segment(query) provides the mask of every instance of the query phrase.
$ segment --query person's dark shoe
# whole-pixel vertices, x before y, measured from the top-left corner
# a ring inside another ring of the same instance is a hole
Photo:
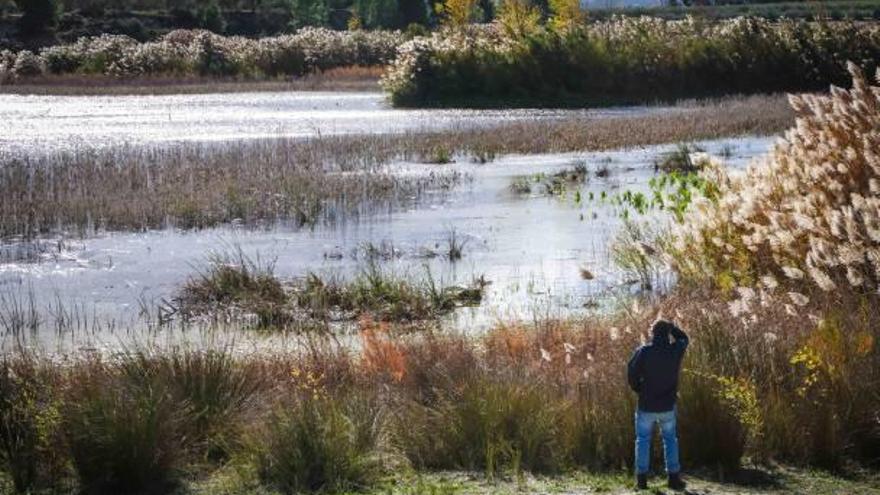
[[[645,490],[648,488],[647,481],[647,475],[645,474],[638,474],[637,477],[637,489],[640,490]]]
[[[681,491],[686,488],[686,484],[681,478],[680,473],[670,473],[668,476],[668,487],[673,490],[677,491]]]

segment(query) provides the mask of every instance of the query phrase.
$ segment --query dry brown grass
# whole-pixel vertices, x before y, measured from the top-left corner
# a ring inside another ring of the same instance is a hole
[[[597,119],[566,119],[558,122],[546,123],[517,122],[490,129],[431,135],[426,136],[425,147],[440,146],[446,143],[460,143],[455,149],[478,155],[482,153],[535,153],[589,150],[601,150],[743,135],[771,135],[785,130],[793,123],[794,113],[782,95],[725,98],[721,99],[681,102],[670,112],[660,111],[650,114]]]
[[[209,77],[159,77],[119,78],[114,76],[69,74],[44,76],[19,80],[14,84],[0,85],[0,94],[37,95],[145,95],[256,92],[307,91],[380,91],[378,81],[384,71],[384,67],[371,67],[352,66],[332,69],[295,78],[271,80],[251,80],[239,78]]]

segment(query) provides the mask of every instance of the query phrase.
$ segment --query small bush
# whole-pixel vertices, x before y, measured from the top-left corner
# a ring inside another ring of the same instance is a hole
[[[9,474],[17,493],[28,493],[54,484],[62,470],[63,461],[58,440],[60,416],[58,399],[52,377],[44,366],[29,356],[7,357],[0,359],[0,467]]]
[[[364,489],[374,484],[387,469],[387,448],[384,416],[380,408],[358,393],[351,393],[336,397],[327,396],[324,391],[315,390],[306,392],[295,404],[276,410],[263,433],[256,438],[253,444],[253,457],[260,481],[284,493],[329,492]]]
[[[669,173],[676,172],[682,174],[689,174],[699,172],[705,162],[695,159],[692,154],[704,151],[698,147],[686,144],[678,144],[676,150],[664,154],[655,164],[655,171],[661,171],[665,173]]]
[[[12,73],[17,78],[35,77],[43,74],[45,69],[45,65],[42,59],[31,51],[25,50],[18,53],[14,64],[12,67]]]
[[[199,26],[215,33],[224,33],[226,26],[226,22],[219,4],[215,0],[206,3],[200,6],[198,14]]]
[[[172,397],[167,387],[158,381],[151,370],[140,370],[136,373],[126,376],[111,369],[101,369],[102,363],[93,363],[99,369],[92,368],[75,377],[71,390],[75,394],[66,403],[63,414],[65,431],[73,465],[84,492],[96,494],[136,493],[169,493],[177,483],[183,446],[180,434],[181,407]]]
[[[568,466],[569,454],[562,430],[567,404],[550,394],[547,389],[539,384],[477,375],[466,378],[452,388],[440,391],[437,401],[428,405],[412,405],[409,413],[402,416],[398,431],[401,446],[414,464],[434,469],[454,469],[481,470],[493,475],[512,470],[518,473],[522,471],[545,472],[558,471]]]

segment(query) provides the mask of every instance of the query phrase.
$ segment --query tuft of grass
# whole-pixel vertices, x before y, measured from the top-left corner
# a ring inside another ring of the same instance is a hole
[[[529,177],[525,176],[518,176],[512,180],[510,185],[510,189],[514,194],[523,195],[531,194],[532,190],[532,182]]]
[[[665,173],[694,174],[702,170],[704,163],[693,158],[693,153],[703,152],[704,150],[694,145],[683,143],[678,143],[676,150],[666,153],[655,162],[655,171],[660,171]]]
[[[609,248],[613,263],[622,270],[628,281],[636,281],[643,290],[651,290],[664,264],[661,255],[661,250],[657,246],[661,241],[664,234],[645,223],[636,222],[625,218],[622,227],[613,240]]]
[[[185,316],[210,314],[219,310],[226,311],[234,310],[256,315],[260,327],[276,326],[290,319],[285,307],[289,299],[281,283],[273,274],[273,263],[264,264],[247,256],[240,248],[231,253],[210,255],[208,269],[191,279],[184,285],[175,301]]]
[[[338,397],[326,395],[323,390],[308,390],[296,403],[275,410],[263,431],[251,443],[251,455],[261,482],[286,494],[324,492],[359,491],[376,484],[388,468],[389,456],[383,410],[362,394],[351,392]]]
[[[464,250],[468,240],[460,237],[457,230],[455,228],[451,228],[447,233],[445,255],[448,260],[454,262],[460,260],[463,256]]]
[[[545,193],[549,195],[562,195],[571,187],[585,183],[589,178],[589,173],[586,164],[582,162],[577,162],[570,167],[559,171],[547,177],[542,177],[543,181],[542,183]]]
[[[308,275],[302,285],[295,290],[294,298],[298,306],[307,310],[315,317],[337,319],[350,319],[367,313],[384,321],[411,321],[432,319],[461,305],[479,304],[485,285],[477,283],[468,287],[453,286],[438,288],[429,272],[423,282],[413,282],[380,269],[375,263],[371,263],[352,280],[347,282],[331,279],[324,279],[313,273]]]
[[[184,418],[181,422],[181,431],[184,431],[192,450],[202,453],[206,459],[227,459],[235,449],[241,426],[242,416],[253,407],[252,400],[266,385],[263,378],[250,362],[236,359],[231,349],[186,350],[167,354],[157,354],[140,351],[134,354],[132,359],[127,361],[126,375],[133,376],[155,373],[156,379],[168,387],[173,400],[184,405]]]
[[[156,379],[157,375],[147,368],[127,376],[96,362],[74,374],[63,412],[65,434],[73,467],[78,477],[81,490],[89,494],[144,493],[169,493],[178,485],[184,446],[180,428],[182,417],[181,405],[173,400],[167,385]]]
[[[424,162],[431,164],[448,164],[454,162],[453,153],[449,147],[444,145],[436,145],[428,151],[424,158]]]
[[[594,172],[595,177],[602,179],[606,179],[611,176],[610,157],[609,159],[601,161],[597,166]]]
[[[523,471],[548,472],[561,470],[568,465],[567,453],[560,430],[565,404],[549,396],[546,389],[537,383],[524,383],[508,377],[503,379],[480,375],[468,377],[456,386],[442,390],[439,397],[429,405],[415,405],[403,416],[397,430],[402,446],[415,464],[432,469],[460,469],[485,471],[490,477],[510,471],[518,474]]]

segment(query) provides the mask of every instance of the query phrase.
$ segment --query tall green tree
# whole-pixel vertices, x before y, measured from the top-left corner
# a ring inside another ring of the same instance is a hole
[[[369,29],[382,28],[395,28],[399,26],[400,22],[398,0],[354,0],[352,7],[361,20],[362,26]]]
[[[16,5],[23,14],[19,22],[19,27],[22,34],[28,36],[41,34],[52,31],[55,27],[61,10],[61,6],[58,0],[15,0]]]
[[[328,26],[330,15],[330,7],[326,0],[287,0],[286,5],[290,11],[292,19],[290,24],[290,28],[297,29],[308,26]]]
[[[398,0],[398,6],[400,27],[404,27],[413,24],[427,25],[429,21],[429,15],[430,9],[426,0]]]

